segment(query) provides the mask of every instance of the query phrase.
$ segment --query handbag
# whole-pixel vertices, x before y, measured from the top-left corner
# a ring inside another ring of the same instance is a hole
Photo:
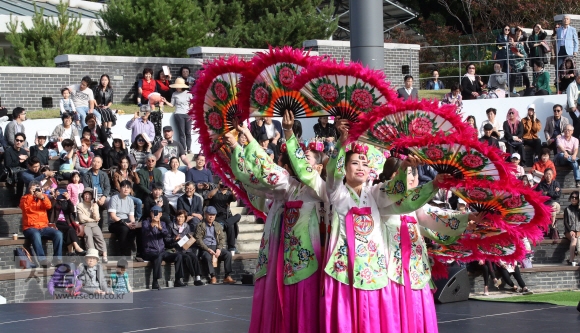
[[[25,269],[36,268],[37,266],[32,260],[29,252],[23,247],[18,247],[14,250],[14,254],[18,261],[19,262],[18,267]]]
[[[548,53],[551,52],[551,47],[547,42],[543,41],[540,44],[544,51],[544,53]]]

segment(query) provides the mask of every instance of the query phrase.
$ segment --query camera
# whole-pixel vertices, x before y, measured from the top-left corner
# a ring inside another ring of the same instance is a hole
[[[34,193],[41,192],[41,188],[40,187],[36,187],[34,191]]]
[[[159,214],[159,210],[158,212],[157,210],[153,212],[155,217],[157,217]]]

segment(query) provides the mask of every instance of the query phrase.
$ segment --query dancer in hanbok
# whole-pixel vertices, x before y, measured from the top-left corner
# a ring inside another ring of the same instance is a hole
[[[237,179],[247,188],[259,191],[273,200],[266,222],[259,252],[251,320],[249,333],[265,332],[308,333],[319,332],[320,328],[320,278],[319,271],[322,265],[322,258],[319,229],[320,223],[324,223],[327,200],[326,186],[321,177],[323,156],[322,152],[303,150],[291,131],[291,127],[283,127],[289,138],[286,143],[286,151],[281,154],[279,165],[275,164],[252,136],[248,128],[237,126],[238,131],[248,137],[249,143],[243,151],[236,143],[232,134],[225,135],[233,151],[231,167]]]

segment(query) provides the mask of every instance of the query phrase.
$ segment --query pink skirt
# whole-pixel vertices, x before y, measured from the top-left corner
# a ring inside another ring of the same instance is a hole
[[[407,314],[406,299],[403,285],[390,281],[389,285],[379,290],[371,291],[356,289],[344,284],[325,274],[324,280],[325,296],[322,307],[323,317],[323,332],[328,333],[345,332],[368,333],[410,333],[408,327],[408,322],[412,319],[415,323],[417,333],[438,333],[436,314],[432,290],[427,286],[420,290],[413,290],[413,314]],[[352,301],[356,306],[353,310]]]

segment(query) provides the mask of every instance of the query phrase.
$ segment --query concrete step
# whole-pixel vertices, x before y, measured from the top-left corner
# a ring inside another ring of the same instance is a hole
[[[239,220],[238,224],[255,224],[256,218],[254,215],[242,215],[240,221]]]
[[[231,213],[234,215],[239,214],[243,215],[247,215],[248,213],[248,208],[246,207],[239,207],[235,206],[237,207],[230,207]]]
[[[252,223],[254,224],[247,223],[243,223],[245,224],[238,223],[239,230],[240,234],[243,233],[257,233],[262,234],[264,229],[264,225],[262,224],[258,224]]]
[[[254,241],[260,242],[262,237],[262,233],[254,232],[250,232],[252,233],[239,233],[238,236],[237,241],[240,242],[256,242]]]
[[[260,241],[256,241],[254,242],[238,242],[237,245],[237,250],[241,253],[257,253],[259,250],[260,245]]]

